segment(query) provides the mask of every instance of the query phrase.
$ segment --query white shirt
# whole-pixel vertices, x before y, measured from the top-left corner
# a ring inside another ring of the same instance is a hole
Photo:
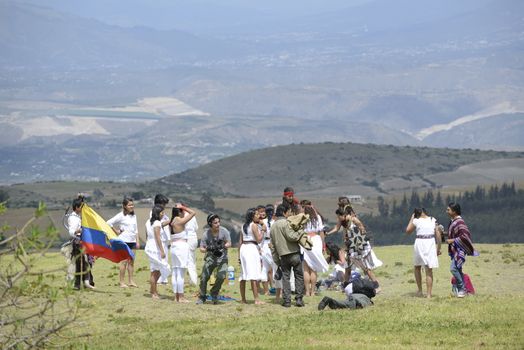
[[[254,242],[256,243],[256,240],[254,234],[252,230],[252,226],[253,222],[249,223],[249,224],[247,228],[247,232],[244,232],[244,230],[242,227],[243,241]]]
[[[127,243],[136,243],[138,234],[137,223],[136,215],[124,215],[123,212],[119,212],[119,213],[106,222],[112,227],[117,226],[121,232],[118,237],[122,240]]]
[[[435,227],[436,219],[432,217],[428,217],[424,218],[417,218],[413,219],[413,224],[416,228],[416,235],[423,235],[425,236],[430,235],[434,235],[435,233]]]
[[[147,239],[148,241],[151,240],[156,242],[155,239],[154,229],[155,227],[159,227],[162,229],[161,223],[161,222],[157,220],[153,222],[153,224],[152,225],[149,219],[148,219],[145,226],[146,228]],[[161,229],[160,233],[162,233],[162,231]],[[156,244],[155,242],[155,246],[156,248]]]
[[[311,221],[308,221],[304,230],[307,233],[317,233],[323,230],[323,224],[322,219],[320,215],[317,215],[317,221],[315,225],[313,225]]]
[[[164,225],[166,226],[161,225],[160,236],[162,242],[165,243],[169,241],[170,239],[171,232],[170,227],[169,225]],[[168,222],[170,221],[169,217],[165,214],[164,214],[160,221],[163,223],[167,221]],[[152,211],[150,211],[149,219],[151,219],[152,213]]]
[[[197,238],[197,231],[199,227],[196,218],[196,216],[194,216],[186,223],[185,228],[186,233],[187,231],[187,237],[190,238]],[[188,214],[186,213],[186,215],[190,215]]]
[[[81,226],[81,218],[76,212],[72,212],[68,217],[68,232],[71,237],[76,237],[76,232]]]
[[[353,294],[353,290],[352,283],[347,283],[349,284],[345,287],[344,291],[347,297],[349,297]]]

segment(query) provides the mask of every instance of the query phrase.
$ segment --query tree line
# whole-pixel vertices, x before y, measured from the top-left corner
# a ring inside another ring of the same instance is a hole
[[[381,196],[377,197],[379,215],[362,215],[362,219],[368,228],[373,241],[378,245],[404,244],[412,242],[415,238],[404,235],[404,231],[414,208],[425,208],[431,216],[435,217],[447,230],[449,219],[446,213],[447,205],[451,202],[458,202],[462,208],[462,216],[470,229],[474,242],[483,243],[524,243],[524,189],[516,189],[515,182],[487,187],[477,186],[474,190],[443,196],[440,190],[436,192],[430,189],[422,193],[413,190],[410,195],[404,194],[401,200],[394,199],[388,200]]]

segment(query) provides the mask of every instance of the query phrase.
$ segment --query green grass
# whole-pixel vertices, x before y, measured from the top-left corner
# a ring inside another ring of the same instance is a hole
[[[266,348],[320,349],[335,348],[393,349],[474,348],[520,349],[524,348],[524,293],[522,289],[524,285],[524,245],[480,245],[476,248],[482,252],[480,257],[469,257],[464,270],[470,275],[477,291],[476,295],[462,299],[450,298],[449,258],[445,255],[440,257],[440,268],[434,272],[434,298],[430,300],[413,297],[417,286],[413,283],[412,246],[377,247],[375,251],[385,265],[376,271],[383,291],[374,300],[375,306],[360,310],[327,310],[320,312],[315,309],[322,296],[306,298],[306,307],[286,309],[272,303],[273,297],[262,297],[268,304],[259,306],[253,304],[243,305],[237,302],[226,302],[220,305],[176,304],[169,287],[160,286],[161,300],[151,300],[148,291],[148,261],[141,250],[136,257],[138,289],[120,289],[118,285],[116,265],[103,259],[97,261],[93,270],[98,290],[78,292],[83,305],[78,325],[65,335],[89,334],[73,343],[73,348],[106,349],[153,349]],[[42,268],[60,265],[64,260],[57,254],[49,254],[41,263]],[[238,283],[230,287],[226,282],[223,293],[238,299]],[[233,248],[230,259],[238,273],[237,250]],[[327,291],[325,295],[343,299],[341,292]],[[186,287],[187,294],[192,300],[196,287]],[[47,283],[59,283],[61,277],[55,274]],[[252,293],[248,290],[248,299],[252,300]]]

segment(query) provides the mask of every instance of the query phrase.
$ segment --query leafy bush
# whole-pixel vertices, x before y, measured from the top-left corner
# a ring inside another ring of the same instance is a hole
[[[73,323],[76,319],[80,303],[78,297],[74,295],[71,287],[65,279],[66,266],[57,266],[47,269],[43,269],[46,252],[52,247],[59,237],[57,229],[52,225],[44,231],[32,224],[39,217],[46,215],[46,206],[40,202],[32,218],[27,221],[23,227],[6,239],[6,232],[11,228],[4,224],[0,229],[0,349],[14,349],[53,346],[62,346],[68,344],[70,339],[57,336]],[[55,271],[62,271],[64,278],[63,283],[49,285],[47,280],[55,278]],[[0,203],[0,215],[5,214],[6,210],[5,203]]]

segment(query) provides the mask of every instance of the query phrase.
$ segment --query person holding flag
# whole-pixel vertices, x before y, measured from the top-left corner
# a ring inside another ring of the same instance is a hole
[[[134,254],[127,244],[117,236],[117,235],[104,219],[85,203],[81,204],[81,226],[82,230],[81,237],[81,243],[85,253],[95,257],[101,257],[116,263],[129,259],[134,260]]]
[[[71,206],[73,211],[67,218],[67,226],[69,235],[72,237],[72,251],[71,253],[72,259],[75,263],[75,275],[74,290],[80,290],[82,286],[82,281],[85,288],[94,289],[93,277],[91,271],[91,265],[89,261],[89,257],[82,251],[81,238],[82,231],[81,222],[81,216],[83,201],[82,197],[74,199]]]
[[[122,211],[107,221],[107,222],[112,229],[118,236],[122,240],[126,243],[131,250],[140,249],[140,245],[138,235],[137,219],[134,210],[133,198],[125,197],[122,203]],[[120,263],[120,271],[119,275],[120,287],[124,288],[131,287],[137,287],[137,286],[133,279],[134,269],[134,259],[128,259]],[[128,285],[124,281],[126,270],[128,273]]]

